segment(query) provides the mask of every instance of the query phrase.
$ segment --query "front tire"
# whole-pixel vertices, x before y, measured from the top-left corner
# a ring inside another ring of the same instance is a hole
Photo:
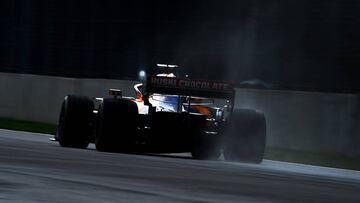
[[[233,161],[249,162],[254,163],[258,163],[262,162],[264,156],[266,141],[266,122],[264,114],[253,110],[244,109],[240,109],[233,112],[230,122],[228,125],[224,138],[225,139],[224,146],[224,156],[226,160]]]
[[[92,123],[94,104],[90,98],[83,96],[68,95],[64,99],[61,109],[58,128],[56,133],[57,139],[62,147],[83,148],[83,149],[87,148],[91,138],[93,130]]]

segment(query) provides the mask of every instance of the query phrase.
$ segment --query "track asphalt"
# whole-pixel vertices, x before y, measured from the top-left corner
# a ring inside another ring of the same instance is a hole
[[[95,151],[93,144],[87,150],[63,148],[56,143],[49,141],[49,135],[6,130],[0,130],[0,202],[124,202],[128,203],[137,202],[190,202],[194,203],[209,202],[320,202],[328,203],[335,202],[360,202],[360,171],[354,171],[265,160],[261,165],[219,161],[205,161],[193,160],[186,154],[174,154],[166,155],[106,153]]]

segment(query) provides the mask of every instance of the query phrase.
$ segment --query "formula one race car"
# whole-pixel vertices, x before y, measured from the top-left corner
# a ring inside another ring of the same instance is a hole
[[[263,160],[266,138],[266,124],[264,115],[258,111],[245,109],[234,110],[235,89],[231,83],[189,79],[188,77],[182,78],[175,77],[174,73],[166,73],[148,77],[145,84],[141,83],[134,86],[136,98],[122,96],[122,91],[115,89],[109,89],[110,98],[100,98],[92,99],[85,96],[67,95],[62,104],[58,127],[55,138],[63,147],[86,148],[91,143],[95,143],[96,149],[100,151],[132,153],[167,153],[190,152],[195,159],[218,159],[222,153],[226,160],[251,162],[259,163]]]

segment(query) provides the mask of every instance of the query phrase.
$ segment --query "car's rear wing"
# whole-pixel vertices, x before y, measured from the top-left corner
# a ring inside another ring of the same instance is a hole
[[[194,80],[186,78],[165,77],[155,76],[151,76],[147,78],[146,91],[148,93],[154,93],[174,95],[192,96],[201,97],[216,98],[221,99],[225,99],[229,100],[233,105],[235,94],[235,90],[233,84],[224,82],[203,80]]]

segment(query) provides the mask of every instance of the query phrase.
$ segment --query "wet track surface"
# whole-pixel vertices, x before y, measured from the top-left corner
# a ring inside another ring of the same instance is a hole
[[[184,155],[134,155],[97,152],[92,145],[86,150],[63,148],[49,141],[49,137],[45,135],[4,130],[0,130],[0,202],[360,202],[360,172],[271,161],[265,161],[260,165],[233,163],[222,161],[203,161],[193,160]]]

